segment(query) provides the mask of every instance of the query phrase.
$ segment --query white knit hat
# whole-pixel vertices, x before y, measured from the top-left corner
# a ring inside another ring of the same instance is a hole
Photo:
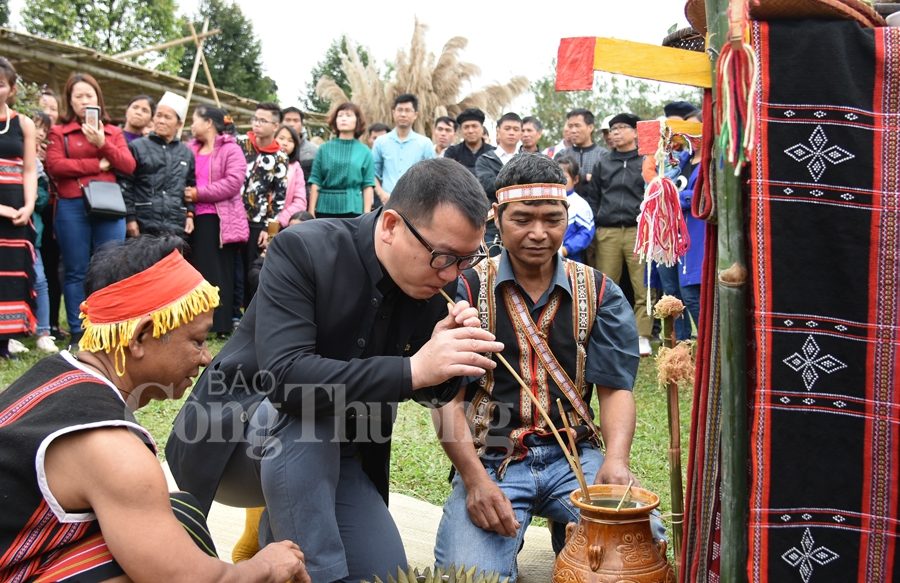
[[[180,121],[184,121],[188,108],[188,102],[184,97],[172,92],[166,91],[162,98],[158,103],[158,106],[168,106],[174,110]]]

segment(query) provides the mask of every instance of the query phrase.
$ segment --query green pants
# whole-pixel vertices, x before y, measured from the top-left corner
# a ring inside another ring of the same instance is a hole
[[[596,268],[618,284],[622,275],[622,268],[623,260],[627,267],[635,299],[634,311],[639,335],[649,337],[652,333],[652,321],[647,312],[646,304],[648,291],[645,282],[646,265],[641,263],[634,256],[634,251],[637,229],[636,227],[598,227],[595,234],[596,248]]]

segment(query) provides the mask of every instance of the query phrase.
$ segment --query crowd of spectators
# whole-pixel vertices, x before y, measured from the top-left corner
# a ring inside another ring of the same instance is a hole
[[[463,164],[478,179],[492,203],[496,202],[494,182],[501,169],[520,152],[541,152],[559,163],[568,177],[569,227],[560,254],[595,267],[622,285],[634,303],[642,356],[651,353],[652,322],[646,312],[647,268],[634,258],[636,224],[645,187],[637,145],[637,116],[627,112],[608,115],[597,129],[593,112],[577,108],[567,113],[563,139],[541,150],[543,123],[538,117],[506,113],[497,120],[493,146],[483,111],[473,108],[434,120],[431,138],[413,131],[420,109],[416,95],[400,94],[392,105],[393,126],[381,122],[368,124],[359,105],[347,102],[332,109],[327,122],[334,139],[318,144],[309,138],[302,109],[265,102],[257,104],[250,130],[241,135],[225,110],[204,104],[190,110],[185,98],[169,92],[159,98],[139,94],[130,100],[118,127],[106,109],[100,84],[88,73],[73,73],[59,96],[45,89],[39,101],[42,112],[27,120],[13,111],[16,73],[8,61],[0,60],[0,99],[7,108],[0,121],[0,157],[8,168],[19,168],[13,176],[0,175],[0,243],[29,250],[30,261],[7,254],[1,272],[22,268],[19,280],[0,278],[0,307],[7,316],[0,328],[0,356],[10,357],[23,346],[13,338],[36,333],[38,350],[58,351],[56,340],[76,347],[81,334],[80,306],[84,298],[83,282],[91,256],[105,242],[148,233],[174,233],[187,240],[190,259],[205,278],[220,289],[220,305],[215,311],[212,331],[223,339],[232,333],[255,294],[258,272],[271,236],[302,218],[347,218],[378,210],[389,198],[396,181],[417,161],[442,156]],[[654,269],[650,284],[684,300],[695,325],[699,317],[699,268],[702,263],[702,225],[690,217],[690,199],[696,179],[697,153],[685,153],[668,174],[680,181],[682,206],[691,228],[692,248],[680,266]],[[109,214],[86,210],[85,194],[97,190],[96,183],[115,183],[120,189],[125,212]],[[699,109],[687,102],[677,102],[666,106],[667,117],[699,120]],[[486,221],[485,247],[492,256],[502,252],[502,240],[493,220]],[[690,319],[678,322],[678,338],[690,337]],[[60,297],[64,298],[66,323],[59,326]]]

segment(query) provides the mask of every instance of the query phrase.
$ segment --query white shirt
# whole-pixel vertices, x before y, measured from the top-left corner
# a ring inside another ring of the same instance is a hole
[[[516,151],[514,149],[513,153],[507,153],[502,147],[498,147],[494,150],[503,165],[505,165],[510,159],[516,155]]]

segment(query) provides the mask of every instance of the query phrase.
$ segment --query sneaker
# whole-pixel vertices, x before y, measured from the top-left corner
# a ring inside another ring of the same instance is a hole
[[[9,339],[8,344],[8,349],[9,353],[13,354],[26,353],[30,350],[20,342],[14,339]]]
[[[59,349],[54,342],[55,337],[51,335],[45,335],[38,338],[36,343],[36,347],[40,350],[44,352],[51,353],[55,353],[59,352]]]
[[[649,338],[644,336],[639,336],[639,352],[641,357],[646,357],[652,355],[652,349]]]

